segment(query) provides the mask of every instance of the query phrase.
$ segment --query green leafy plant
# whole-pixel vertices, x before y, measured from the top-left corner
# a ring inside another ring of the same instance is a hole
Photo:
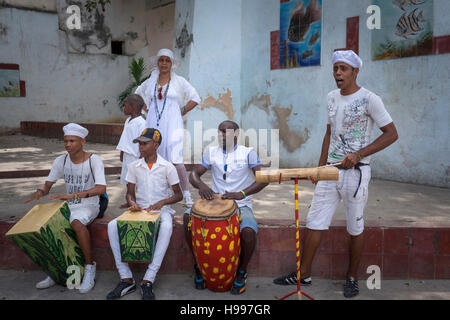
[[[122,111],[124,107],[124,101],[126,97],[134,91],[134,89],[150,77],[150,75],[146,77],[143,77],[146,67],[144,63],[144,59],[139,57],[139,61],[133,58],[131,62],[129,67],[129,71],[133,79],[133,83],[130,84],[119,96],[117,100],[118,100],[119,106]]]

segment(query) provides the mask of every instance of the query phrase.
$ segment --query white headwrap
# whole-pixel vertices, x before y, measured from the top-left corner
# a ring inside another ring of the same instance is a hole
[[[69,136],[67,135],[73,136],[77,136],[83,139],[88,135],[88,130],[85,128],[77,124],[73,123],[69,123],[63,127],[64,135],[65,136]]]
[[[170,49],[165,49],[165,48],[159,50],[156,56],[154,56],[150,57],[150,65],[151,69],[157,69],[158,67],[158,61],[161,56],[166,56],[170,58],[172,63],[172,70],[176,69],[180,64],[180,61],[177,59],[175,59],[174,54]]]
[[[333,65],[337,62],[343,62],[348,64],[354,68],[361,68],[362,66],[362,61],[358,55],[352,50],[343,50],[339,51],[335,51],[333,54],[332,61]]]

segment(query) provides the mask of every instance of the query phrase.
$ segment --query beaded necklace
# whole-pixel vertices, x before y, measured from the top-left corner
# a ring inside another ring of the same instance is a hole
[[[159,126],[159,122],[164,111],[166,103],[167,95],[168,92],[171,79],[169,77],[169,82],[168,82],[166,90],[164,95],[164,99],[163,106],[161,110],[161,112],[159,112],[158,104],[156,96],[156,91],[159,80],[155,83],[154,94],[155,108],[157,123],[158,128]]]

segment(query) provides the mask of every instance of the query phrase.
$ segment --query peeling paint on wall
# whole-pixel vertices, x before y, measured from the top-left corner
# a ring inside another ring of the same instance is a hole
[[[219,109],[227,115],[229,119],[233,119],[234,113],[232,102],[232,97],[230,89],[227,89],[226,93],[222,94],[219,94],[218,98],[217,99],[209,95],[204,99],[202,104],[201,105],[201,110],[212,107]]]
[[[288,124],[288,120],[291,115],[293,108],[292,104],[289,108],[282,108],[277,105],[272,106],[270,94],[263,94],[259,96],[254,96],[241,108],[241,112],[244,114],[252,105],[264,111],[269,116],[272,110],[276,119],[272,121],[274,128],[279,128],[279,136],[286,149],[291,153],[302,146],[309,138],[309,132],[308,128],[305,128],[303,133],[301,134],[291,129]],[[299,115],[294,111],[293,116]]]
[[[277,125],[279,129],[279,136],[283,144],[288,151],[292,153],[297,149],[301,147],[309,138],[309,132],[308,128],[305,128],[303,133],[299,135],[296,131],[289,128],[288,120],[293,108],[292,104],[289,108],[282,108],[276,105],[272,108],[275,114],[277,119],[274,124],[276,128]]]
[[[180,54],[183,59],[185,56],[186,50],[191,43],[193,42],[193,34],[188,32],[187,27],[185,22],[180,34],[176,39],[176,43],[175,48],[180,49],[182,49],[181,50]]]
[[[69,46],[69,52],[80,53],[99,53],[97,52],[89,52],[89,46],[95,46],[97,50],[106,49],[111,37],[110,29],[105,24],[105,15],[96,8],[93,13],[89,13],[81,1],[71,1],[66,1],[67,6],[62,6],[58,9],[59,29],[66,33]],[[74,30],[69,30],[66,25],[66,20],[68,16],[66,10],[69,5],[77,5],[81,11],[81,30],[73,29]],[[109,53],[109,49],[107,51],[101,53]]]
[[[5,36],[7,35],[7,31],[8,29],[6,25],[0,23],[0,36]]]
[[[245,113],[248,108],[252,105],[254,105],[258,108],[264,111],[269,115],[270,111],[269,107],[271,106],[271,102],[270,95],[268,94],[264,94],[257,97],[258,96],[253,96],[249,102],[244,105],[241,109],[241,113]]]

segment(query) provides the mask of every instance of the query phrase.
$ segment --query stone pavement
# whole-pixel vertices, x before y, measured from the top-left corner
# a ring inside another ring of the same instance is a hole
[[[450,189],[388,181],[373,178],[369,187],[369,198],[365,212],[366,224],[387,229],[372,250],[378,254],[385,254],[385,248],[391,251],[382,260],[383,278],[390,262],[390,269],[400,270],[405,264],[419,265],[421,270],[430,268],[428,261],[435,261],[445,279],[449,279],[449,272],[441,269],[449,259],[449,239],[445,230],[439,234],[439,244],[433,228],[450,228]],[[229,294],[195,290],[192,285],[192,275],[184,271],[174,274],[167,272],[159,274],[155,286],[155,295],[162,300],[226,300],[230,299],[249,300],[274,300],[294,290],[295,286],[286,287],[274,285],[270,276],[255,276],[250,272],[247,292],[238,298]],[[16,270],[0,270],[0,299],[67,299],[102,300],[116,284],[118,277],[115,271],[99,270],[95,289],[86,296],[59,286],[41,291],[34,288],[35,283],[43,279],[45,273],[35,270]],[[62,141],[16,134],[7,136],[0,136],[0,172],[27,170],[48,170],[56,157],[64,152]],[[450,299],[450,280],[417,280],[394,277],[401,280],[381,280],[381,290],[368,290],[365,280],[360,280],[361,294],[354,300],[389,299]],[[271,184],[255,196],[253,203],[256,218],[262,221],[276,220],[282,224],[264,225],[266,230],[294,224],[294,190],[292,181],[279,184]],[[46,176],[29,178],[0,179],[0,221],[16,220],[28,212],[38,202],[27,204],[23,203],[35,189],[44,183]],[[336,280],[332,273],[332,279],[313,278],[313,286],[302,288],[305,292],[317,299],[345,299],[342,294],[342,280]],[[123,212],[118,206],[124,202],[125,186],[121,185],[116,174],[106,175],[110,203],[105,216],[113,219]],[[119,154],[113,145],[87,143],[85,150],[101,155],[106,167],[120,167]],[[304,222],[315,187],[310,182],[300,181],[300,220]],[[324,256],[333,266],[341,257],[333,251]],[[274,232],[275,238],[269,237],[263,241],[276,241],[274,248],[287,243]],[[346,220],[342,204],[334,216],[333,221]],[[406,241],[409,228],[427,228],[418,233],[409,233],[409,239],[420,241],[412,244]],[[185,209],[180,203],[173,205],[178,222]],[[58,181],[51,193],[64,191],[63,181]],[[139,291],[123,299],[140,299]],[[255,266],[260,266],[264,261],[255,256]],[[138,282],[144,274],[136,272],[135,278]],[[398,228],[394,234],[388,229],[394,225]],[[198,193],[191,188],[194,199],[198,199]],[[210,174],[206,173],[205,180],[210,181]],[[424,259],[419,263],[414,262],[419,257]],[[288,300],[297,300],[295,294]],[[258,246],[264,247],[262,239]],[[426,276],[438,273],[431,271]],[[373,235],[379,235],[375,229]],[[330,239],[324,243],[330,244]],[[343,257],[345,252],[339,252]],[[273,234],[266,231],[266,235]],[[334,232],[334,236],[341,234]]]
[[[106,296],[115,286],[119,282],[118,273],[113,271],[98,271],[96,285],[93,290],[85,294],[81,294],[76,291],[57,285],[48,289],[42,290],[35,289],[35,284],[46,277],[42,271],[0,270],[0,300],[104,300]],[[272,283],[273,277],[248,277],[247,288],[246,292],[239,296],[232,295],[228,292],[220,293],[204,290],[196,290],[193,285],[193,274],[162,274],[157,276],[154,286],[154,292],[157,300],[270,300],[274,301],[295,290],[297,286],[280,286]],[[450,300],[450,280],[381,280],[381,288],[369,290],[365,280],[359,280],[360,294],[351,300]],[[313,284],[308,287],[302,287],[302,291],[317,300],[348,300],[343,295],[343,281],[313,278]],[[139,290],[122,298],[122,300],[141,300],[141,295]],[[144,273],[135,273],[134,278],[138,284],[142,278]],[[287,298],[287,300],[297,300],[297,293]],[[308,301],[307,297],[303,297],[303,301]]]
[[[389,181],[373,178],[369,186],[369,197],[365,212],[365,220],[381,222],[386,221],[396,221],[411,225],[424,222],[435,223],[450,223],[450,189]],[[65,153],[62,140],[35,137],[16,134],[17,135],[0,136],[0,171],[41,170],[50,168],[53,161],[57,156]],[[293,182],[284,182],[280,184],[271,184],[254,197],[253,203],[256,219],[281,219],[294,220],[294,191]],[[34,203],[22,204],[25,199],[37,188],[45,182],[45,177],[35,177],[31,178],[0,179],[0,218],[21,217],[33,207]],[[105,216],[115,218],[123,212],[119,207],[124,201],[126,187],[120,184],[117,175],[107,175],[107,191],[110,196],[110,203]],[[119,154],[115,146],[88,142],[85,147],[86,151],[100,154],[104,162],[105,167],[120,167]],[[300,181],[299,189],[300,195],[299,202],[300,220],[304,221],[314,192],[314,185],[307,181]],[[346,220],[342,203],[332,220]],[[180,217],[186,209],[179,203],[172,206]],[[63,181],[58,181],[51,192],[57,192],[65,189]],[[191,187],[191,191],[194,200],[199,198],[197,191]],[[211,177],[209,171],[205,176],[205,181],[210,181]]]

